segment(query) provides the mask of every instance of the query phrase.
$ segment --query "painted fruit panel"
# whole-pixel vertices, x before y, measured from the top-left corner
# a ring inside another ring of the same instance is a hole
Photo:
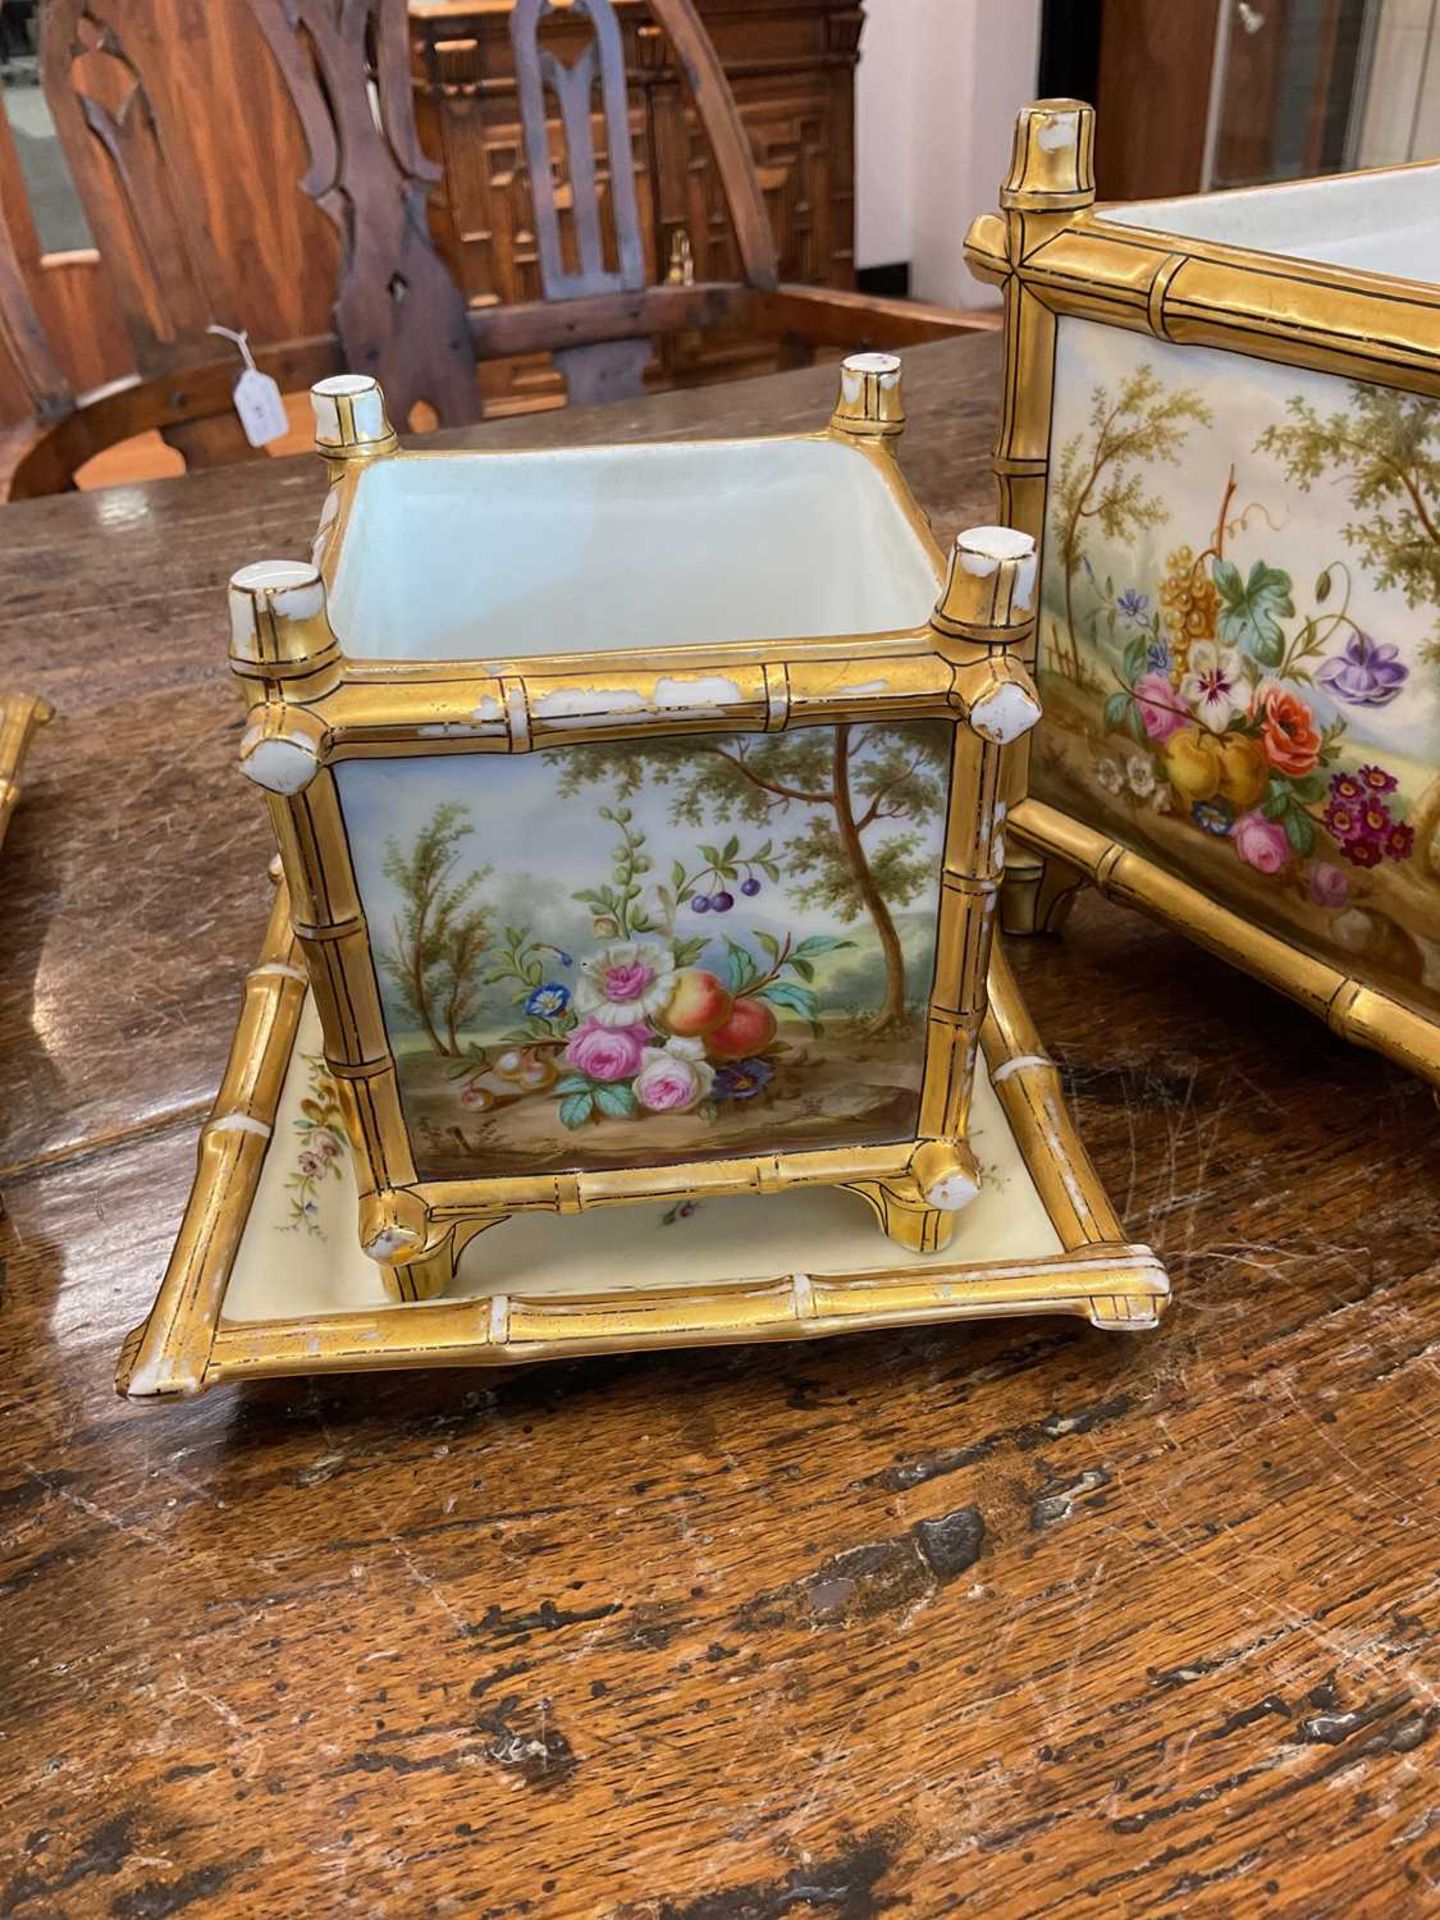
[[[953,732],[942,722],[895,727],[856,725],[584,745],[527,756],[472,755],[360,760],[339,767],[338,783],[417,1167],[422,1180],[664,1164],[761,1152],[903,1141],[916,1130]]]
[[[1440,1013],[1440,405],[1413,395],[1209,349],[1175,347],[1086,321],[1060,321],[1042,581],[1041,687],[1047,719],[1035,744],[1031,788],[1040,799],[1093,823],[1267,929],[1426,1012]]]

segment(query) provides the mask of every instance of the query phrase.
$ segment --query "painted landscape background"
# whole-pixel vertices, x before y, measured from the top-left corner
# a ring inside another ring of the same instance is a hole
[[[668,1162],[769,1150],[903,1140],[916,1126],[952,736],[943,722],[896,728],[853,726],[578,747],[529,756],[470,755],[348,762],[338,769],[340,791],[418,1168],[423,1179]]]
[[[1419,397],[1206,349],[1170,347],[1120,330],[1066,318],[1060,327],[1042,587],[1041,688],[1046,717],[1033,750],[1032,791],[1149,855],[1249,918],[1423,1009],[1440,1013],[1440,406]]]

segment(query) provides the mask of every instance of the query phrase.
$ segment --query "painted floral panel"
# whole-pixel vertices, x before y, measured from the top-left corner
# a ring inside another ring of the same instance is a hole
[[[952,730],[932,722],[588,744],[529,756],[474,755],[356,761],[338,768],[339,787],[418,1171],[424,1180],[667,1163],[768,1151],[901,1141],[915,1132],[934,944]]]
[[[1060,322],[1043,567],[1040,674],[1047,718],[1034,750],[1032,789],[1041,799],[1091,821],[1270,930],[1427,1011],[1440,1011],[1440,406],[1417,396],[1208,349],[1174,347],[1083,320]]]

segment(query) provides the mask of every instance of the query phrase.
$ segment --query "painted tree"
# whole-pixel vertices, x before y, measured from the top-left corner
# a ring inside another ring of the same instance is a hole
[[[1440,605],[1440,445],[1440,409],[1434,402],[1395,390],[1354,383],[1349,408],[1323,416],[1299,395],[1288,401],[1289,421],[1271,426],[1258,438],[1257,449],[1277,456],[1291,481],[1307,493],[1319,479],[1341,484],[1358,518],[1341,529],[1379,588],[1400,588],[1409,607]],[[1433,657],[1440,661],[1440,642],[1432,642]]]
[[[1110,541],[1132,540],[1140,531],[1162,523],[1168,511],[1162,498],[1146,493],[1142,467],[1156,461],[1177,465],[1191,424],[1211,425],[1211,411],[1193,390],[1167,387],[1146,363],[1126,376],[1113,399],[1106,388],[1098,385],[1093,391],[1088,433],[1077,434],[1063,447],[1055,475],[1052,514],[1063,575],[1066,635],[1070,656],[1063,669],[1078,682],[1080,667],[1074,605],[1075,578],[1085,560],[1088,534],[1092,522]]]
[[[464,808],[454,803],[439,806],[406,852],[394,838],[388,840],[383,870],[405,902],[394,922],[392,944],[379,953],[380,962],[403,1009],[419,1024],[436,1053],[454,1055],[460,1052],[459,1034],[473,1013],[482,990],[480,963],[491,939],[490,906],[474,904],[474,895],[489,876],[489,867],[457,877],[461,842],[474,830]]]
[[[824,905],[846,924],[869,917],[884,959],[885,989],[874,1023],[880,1029],[904,1021],[906,996],[904,953],[892,910],[913,900],[936,876],[936,862],[922,831],[945,807],[952,732],[945,724],[926,722],[890,727],[852,723],[769,734],[644,740],[557,755],[562,793],[574,793],[585,783],[606,782],[627,800],[648,780],[669,789],[672,822],[707,829],[719,822],[766,823],[778,833],[793,820],[794,832],[778,852],[799,903]]]
[[[1323,415],[1300,395],[1287,402],[1288,421],[1267,428],[1256,447],[1277,457],[1291,482],[1307,493],[1319,480],[1341,485],[1356,516],[1341,532],[1377,586],[1401,591],[1409,608],[1440,606],[1440,406],[1418,395],[1352,382],[1348,407]],[[1433,779],[1411,809],[1409,820],[1415,831],[1417,854],[1432,873],[1440,870],[1440,779]],[[1440,667],[1439,629],[1421,651],[1428,663]]]

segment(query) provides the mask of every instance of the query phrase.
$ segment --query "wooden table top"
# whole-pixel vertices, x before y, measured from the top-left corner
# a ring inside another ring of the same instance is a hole
[[[318,464],[291,461],[15,506],[0,515],[4,679],[55,701],[1,859],[0,1053],[5,1061],[6,1352],[0,1432],[0,1914],[609,1916],[622,1920],[757,1920],[811,1914],[1425,1914],[1439,1904],[1440,1146],[1429,1092],[1180,939],[1087,895],[1062,940],[1011,948],[1032,1014],[1067,1071],[1080,1127],[1130,1231],[1167,1257],[1177,1298],[1160,1332],[1124,1339],[1051,1320],[526,1369],[263,1382],[157,1410],[116,1401],[110,1379],[121,1335],[144,1315],[164,1265],[267,906],[268,824],[234,765],[241,711],[224,662],[224,580],[247,559],[304,552],[323,489]],[[985,460],[997,401],[998,342],[979,337],[911,353],[904,462],[942,537],[992,510]],[[822,423],[835,377],[825,369],[482,429],[486,445],[758,431]],[[913,1549],[917,1525],[953,1516],[980,1556],[944,1575]]]

